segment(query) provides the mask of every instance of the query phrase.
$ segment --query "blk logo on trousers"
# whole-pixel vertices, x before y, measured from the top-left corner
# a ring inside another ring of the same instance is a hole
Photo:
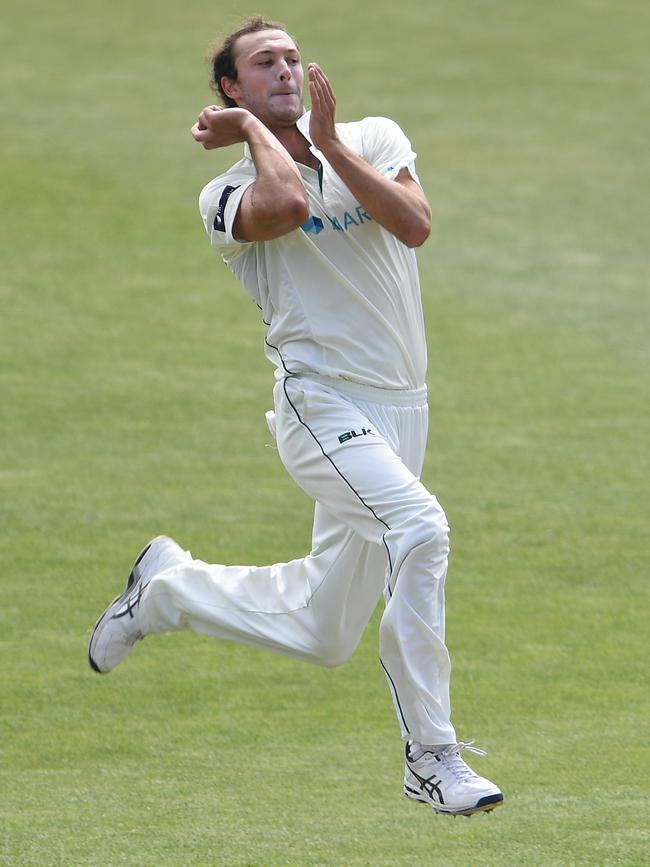
[[[340,443],[343,443],[354,438],[369,435],[376,435],[374,431],[370,428],[360,428],[362,429],[358,432],[354,430],[348,431],[339,435],[338,439]]]

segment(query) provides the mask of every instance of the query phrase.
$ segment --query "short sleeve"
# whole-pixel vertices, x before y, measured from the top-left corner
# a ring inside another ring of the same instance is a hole
[[[212,245],[225,257],[236,255],[238,251],[244,249],[248,246],[248,242],[240,242],[233,235],[234,222],[242,199],[246,189],[254,183],[256,177],[249,175],[233,175],[228,173],[217,178],[210,182],[202,191],[199,198],[199,209]]]
[[[391,179],[395,178],[401,170],[406,167],[415,181],[420,183],[415,168],[416,155],[412,148],[411,143],[397,123],[387,118],[381,117],[367,117],[362,122],[362,156],[383,175]]]

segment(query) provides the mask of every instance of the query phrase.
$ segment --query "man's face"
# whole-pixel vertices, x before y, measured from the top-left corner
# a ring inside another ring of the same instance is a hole
[[[235,63],[237,71],[237,81],[222,79],[225,92],[236,101],[239,107],[246,108],[271,129],[292,126],[304,112],[303,99],[303,86],[304,76],[299,52],[291,37],[282,30],[266,30],[257,33],[247,34],[238,39],[235,46]]]

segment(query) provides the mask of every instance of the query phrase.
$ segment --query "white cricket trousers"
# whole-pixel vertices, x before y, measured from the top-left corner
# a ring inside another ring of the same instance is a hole
[[[270,566],[213,565],[192,558],[189,552],[178,563],[154,577],[142,599],[138,620],[144,634],[184,629],[269,649],[327,667],[342,664],[354,651],[382,593],[386,603],[380,626],[380,661],[386,675],[403,736],[427,744],[456,743],[456,736],[450,721],[450,661],[445,642],[444,590],[449,548],[447,519],[437,500],[419,481],[425,453],[428,415],[426,389],[404,392],[338,384],[320,377],[290,375],[277,383],[274,391],[276,438],[280,457],[291,476],[316,501],[311,554],[303,558]]]

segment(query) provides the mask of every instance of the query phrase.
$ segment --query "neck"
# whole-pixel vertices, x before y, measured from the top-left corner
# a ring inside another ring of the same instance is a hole
[[[295,161],[312,168],[317,169],[320,165],[319,160],[311,153],[309,142],[295,125],[287,128],[273,129],[271,131],[284,147]]]

